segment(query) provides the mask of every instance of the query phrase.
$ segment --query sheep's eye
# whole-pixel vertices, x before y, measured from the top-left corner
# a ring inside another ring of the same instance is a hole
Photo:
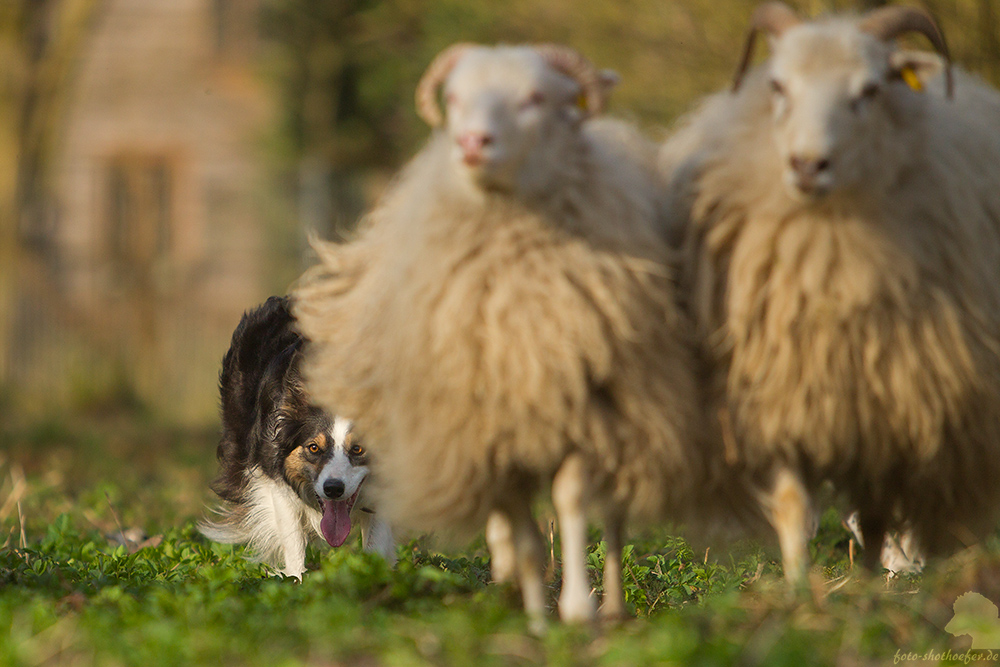
[[[851,109],[856,112],[860,110],[863,104],[873,99],[878,93],[880,89],[879,85],[874,82],[869,82],[863,86],[859,94],[851,102]]]
[[[321,448],[317,442],[311,442],[306,448],[310,454],[318,454],[321,450]]]
[[[778,81],[773,78],[770,82],[770,86],[773,93],[778,96],[786,96],[786,91],[784,85]]]
[[[524,110],[525,109],[541,105],[545,100],[545,95],[540,91],[534,91],[525,99],[521,106]]]
[[[353,444],[349,450],[349,454],[355,456],[360,455],[364,453],[364,448],[359,444]]]
[[[860,98],[865,99],[869,99],[875,96],[879,91],[879,87],[877,83],[873,82],[868,82],[862,89],[860,93]]]

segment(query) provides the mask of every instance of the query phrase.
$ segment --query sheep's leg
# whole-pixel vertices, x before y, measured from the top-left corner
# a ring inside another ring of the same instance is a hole
[[[486,541],[490,555],[491,572],[494,583],[503,583],[514,579],[517,574],[516,568],[517,558],[513,541],[512,528],[510,521],[507,515],[499,511],[494,511],[488,516],[485,532]]]
[[[903,553],[906,571],[915,572],[919,572],[923,569],[925,562],[923,552],[912,529],[907,527],[900,535],[898,543]]]
[[[392,532],[391,526],[376,515],[361,511],[359,521],[362,538],[362,544],[364,551],[378,553],[391,567],[397,563],[395,541]]]
[[[559,606],[560,617],[565,622],[591,622],[595,617],[594,603],[590,596],[591,588],[586,565],[587,524],[584,509],[584,493],[588,477],[582,456],[573,453],[563,463],[552,481],[552,498],[560,529],[562,549],[563,578]]]
[[[809,560],[808,543],[812,513],[811,501],[803,483],[798,476],[786,468],[782,468],[776,473],[771,490],[764,500],[769,519],[777,534],[782,554],[782,558],[786,581],[794,588],[805,584]]]
[[[511,528],[511,535],[514,552],[516,556],[516,571],[521,590],[524,607],[529,620],[529,631],[538,634],[544,632],[546,624],[545,619],[546,612],[543,573],[544,546],[542,538],[527,501],[513,503],[502,511]]]
[[[624,521],[623,514],[618,508],[606,510],[605,517],[605,534],[606,548],[603,578],[604,595],[600,611],[601,617],[612,622],[626,618],[626,614],[622,581],[622,557]]]
[[[882,573],[882,552],[885,544],[886,524],[882,517],[873,516],[861,511],[858,521],[859,527],[865,546],[863,564],[867,570],[873,573]]]

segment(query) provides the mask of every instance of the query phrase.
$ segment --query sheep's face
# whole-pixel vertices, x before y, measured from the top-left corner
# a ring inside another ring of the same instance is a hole
[[[783,168],[783,180],[792,197],[805,201],[815,201],[837,192],[893,176],[885,173],[883,149],[892,142],[891,134],[898,118],[900,95],[913,94],[901,80],[901,69],[910,65],[895,63],[892,48],[870,35],[860,32],[847,22],[833,21],[826,23],[804,24],[790,29],[773,44],[773,55],[769,72],[776,146]]]
[[[582,115],[576,105],[581,89],[576,82],[549,67],[538,54],[529,48],[510,47],[494,49],[475,49],[464,56],[455,67],[445,84],[444,95],[447,117],[447,132],[451,142],[451,157],[459,172],[481,189],[516,193],[529,196],[546,190],[563,160],[559,148],[568,144],[562,137],[575,132]]]

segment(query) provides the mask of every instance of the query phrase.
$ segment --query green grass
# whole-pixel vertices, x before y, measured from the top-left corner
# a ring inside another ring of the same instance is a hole
[[[851,571],[847,538],[834,511],[826,513],[812,551],[816,561],[811,590],[789,597],[773,556],[751,542],[696,550],[664,529],[640,535],[627,549],[624,569],[627,602],[636,618],[613,628],[552,627],[543,637],[529,635],[516,588],[489,584],[488,556],[481,542],[445,552],[428,536],[401,545],[399,567],[390,570],[378,557],[362,553],[353,539],[341,550],[309,549],[309,570],[301,584],[275,575],[243,557],[242,549],[210,544],[193,529],[210,495],[206,487],[214,468],[214,432],[178,432],[144,418],[5,426],[0,428],[0,543],[6,542],[0,552],[0,665],[406,665],[708,665],[895,664],[902,656],[965,655],[970,638],[955,638],[943,631],[956,596],[971,589],[1000,600],[1000,545],[994,543],[960,554],[924,575],[887,583]],[[604,552],[600,543],[587,555],[598,593]],[[559,576],[557,544],[549,594],[556,599]],[[123,545],[122,532],[137,528],[145,535]]]

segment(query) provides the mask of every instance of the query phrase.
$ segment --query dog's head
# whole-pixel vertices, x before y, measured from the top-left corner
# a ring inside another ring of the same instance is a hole
[[[359,490],[368,472],[365,452],[349,420],[337,417],[311,403],[298,367],[306,340],[295,328],[288,298],[272,297],[259,307],[246,313],[235,331],[220,374],[223,434],[218,449],[221,475],[212,486],[224,499],[239,503],[244,497],[249,470],[255,469],[273,480],[284,480],[306,504],[322,510],[321,531],[331,546],[341,546],[350,531],[350,512],[357,500]]]
[[[338,547],[346,541],[351,528],[350,514],[358,499],[362,485],[368,475],[367,456],[361,440],[354,431],[351,421],[341,417],[332,417],[327,413],[313,406],[308,406],[309,416],[303,420],[282,420],[294,431],[288,441],[290,446],[283,460],[283,473],[286,480],[309,505],[319,503],[323,514],[320,526],[323,536],[331,546]]]

